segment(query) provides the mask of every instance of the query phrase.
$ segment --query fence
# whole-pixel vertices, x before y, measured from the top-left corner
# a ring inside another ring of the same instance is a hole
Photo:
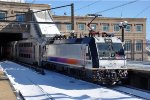
[[[150,44],[144,43],[135,43],[137,44],[133,43],[129,43],[131,44],[126,43],[124,46],[126,56],[127,60],[131,60],[142,61],[150,61]],[[149,49],[148,47],[149,45]]]

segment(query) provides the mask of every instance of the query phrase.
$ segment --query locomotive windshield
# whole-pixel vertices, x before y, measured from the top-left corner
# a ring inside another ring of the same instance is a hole
[[[115,57],[116,55],[119,56],[117,55],[121,56],[124,56],[124,51],[121,43],[97,43],[98,53],[99,51],[99,57]]]
[[[112,50],[115,51],[116,54],[120,55],[124,55],[124,50],[121,43],[113,43],[112,46]]]

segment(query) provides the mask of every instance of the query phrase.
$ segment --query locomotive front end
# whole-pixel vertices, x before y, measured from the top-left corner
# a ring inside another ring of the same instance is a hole
[[[104,84],[116,84],[114,83],[118,82],[127,77],[127,73],[126,58],[124,53],[124,49],[122,45],[122,42],[116,37],[106,37],[108,38],[104,38],[104,40],[100,42],[97,42],[97,47],[99,63],[99,70],[94,71],[93,75],[94,75],[95,78],[100,82]]]

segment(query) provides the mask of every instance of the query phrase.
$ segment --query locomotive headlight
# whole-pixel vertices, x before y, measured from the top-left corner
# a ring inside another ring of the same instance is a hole
[[[126,66],[121,66],[121,68],[126,68]]]
[[[111,53],[111,57],[115,57],[115,53]]]
[[[110,39],[105,38],[104,41],[105,39],[105,43],[112,43],[112,40]]]
[[[99,66],[99,68],[104,68],[105,70],[105,66]]]

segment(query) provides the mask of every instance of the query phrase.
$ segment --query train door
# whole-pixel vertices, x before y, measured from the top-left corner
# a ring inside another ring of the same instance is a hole
[[[86,46],[87,45],[83,44],[81,46],[81,54],[82,62],[82,66],[85,67],[86,63]]]
[[[86,56],[85,54],[86,58],[86,67],[91,68],[92,66],[91,54],[90,50],[89,45],[86,45]]]
[[[91,56],[90,49],[88,45],[86,45],[86,60],[91,60]]]

